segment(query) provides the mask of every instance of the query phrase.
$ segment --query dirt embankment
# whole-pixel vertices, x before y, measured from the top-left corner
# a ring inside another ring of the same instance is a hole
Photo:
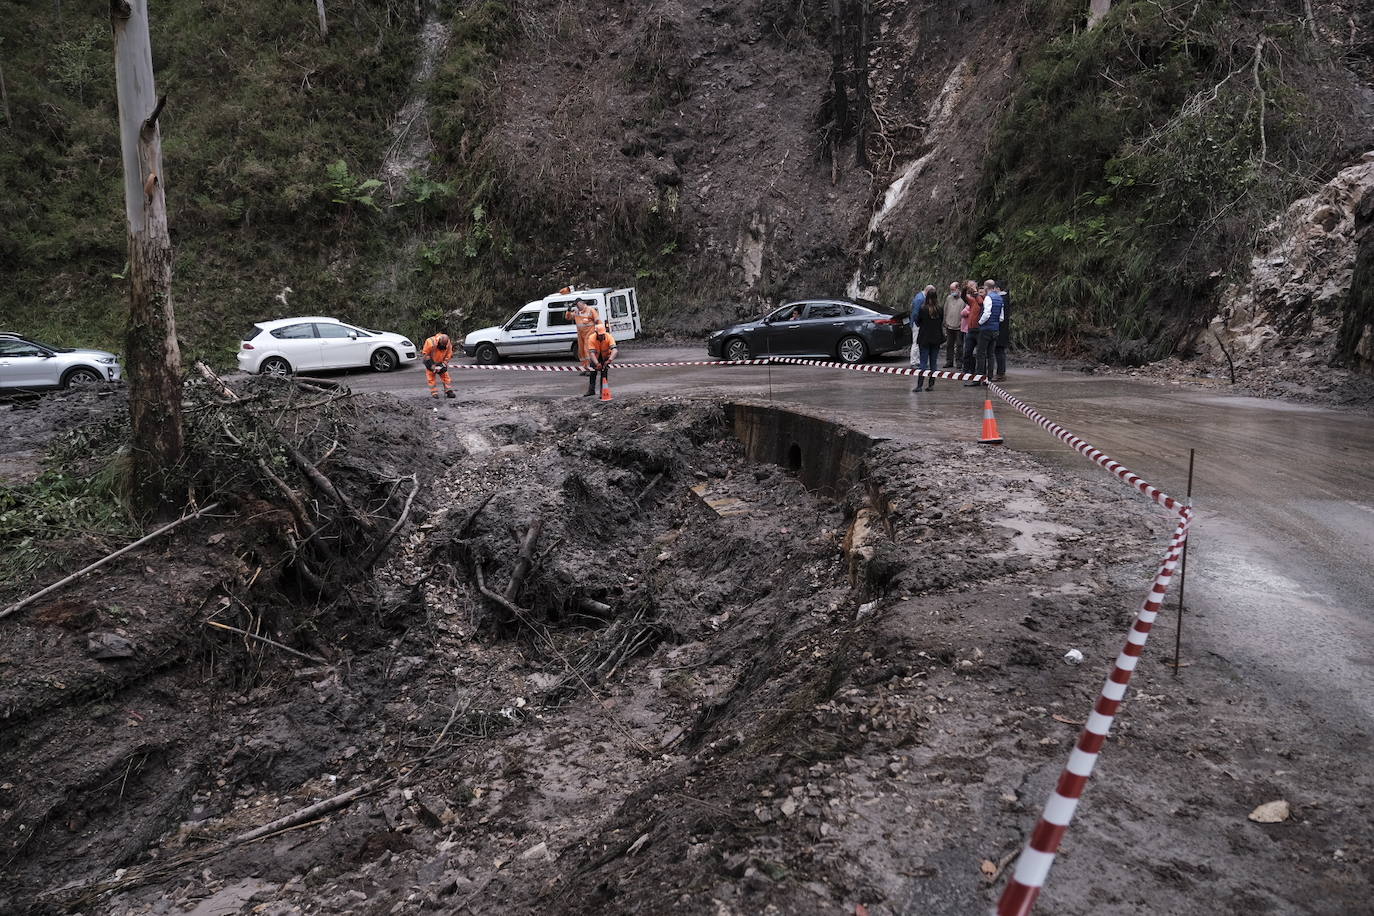
[[[0,625],[3,702],[0,802],[6,911],[115,913],[666,912],[972,912],[986,906],[1061,765],[1142,590],[1165,526],[1110,480],[1064,486],[1023,456],[959,443],[910,449],[878,441],[828,498],[805,489],[792,469],[749,461],[720,404],[674,399],[442,409],[406,417],[410,438],[386,437],[396,408],[379,396],[340,447],[347,459],[421,472],[421,505],[377,575],[321,600],[274,576],[268,545],[282,524],[264,511],[210,520]],[[1292,710],[1264,710],[1221,659],[1198,661],[1180,685],[1147,658],[1048,892],[1047,912],[1205,911],[1345,912],[1370,891],[1369,775],[1351,771],[1351,749],[1301,747]],[[1294,803],[1291,822],[1263,827],[1244,819],[1250,808],[1279,795]],[[282,816],[361,787],[351,804],[252,834]],[[93,633],[121,634],[135,650],[128,658],[92,657]],[[211,616],[277,640],[275,647],[202,625]],[[1275,754],[1318,781],[1276,773]],[[1060,661],[1075,646],[1089,657],[1081,668]]]

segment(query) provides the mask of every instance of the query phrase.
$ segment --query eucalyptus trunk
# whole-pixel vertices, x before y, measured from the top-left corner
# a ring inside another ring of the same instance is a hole
[[[170,287],[172,256],[166,211],[158,119],[166,100],[156,96],[152,64],[146,0],[111,0],[111,9],[129,250],[130,308],[126,342],[126,375],[130,392],[129,405],[132,433],[133,493],[137,509],[146,516],[166,517],[181,509],[185,489],[177,484],[183,453],[181,366]]]
[[[1110,10],[1112,5],[1112,0],[1090,0],[1087,26],[1089,30],[1097,25],[1107,14]]]

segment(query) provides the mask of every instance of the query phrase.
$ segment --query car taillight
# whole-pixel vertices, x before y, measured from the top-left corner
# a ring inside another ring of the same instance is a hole
[[[242,349],[249,350],[254,349],[253,344],[246,342],[242,342]]]
[[[872,322],[876,325],[883,325],[888,326],[895,325],[899,325],[903,323],[901,319],[897,318],[883,318],[881,319],[876,319]]]

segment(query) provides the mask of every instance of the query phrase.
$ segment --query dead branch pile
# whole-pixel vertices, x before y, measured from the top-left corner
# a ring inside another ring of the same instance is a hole
[[[415,475],[388,476],[355,460],[344,464],[340,445],[347,441],[357,414],[350,389],[332,382],[328,387],[305,379],[254,380],[252,393],[237,393],[200,362],[195,366],[201,380],[187,384],[189,440],[196,449],[195,487],[211,490],[217,496],[250,497],[284,509],[289,520],[280,532],[287,557],[285,565],[305,592],[332,598],[340,586],[365,574],[379,559],[409,516],[419,486]]]

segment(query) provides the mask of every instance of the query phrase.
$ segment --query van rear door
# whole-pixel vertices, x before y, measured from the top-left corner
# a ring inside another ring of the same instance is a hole
[[[606,313],[603,318],[613,336],[619,341],[633,340],[640,329],[637,310],[633,296],[634,292],[633,287],[610,292],[606,297]]]

